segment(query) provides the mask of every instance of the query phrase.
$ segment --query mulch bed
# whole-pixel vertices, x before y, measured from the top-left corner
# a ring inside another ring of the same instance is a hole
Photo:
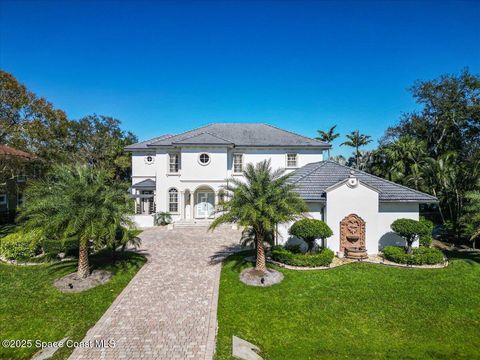
[[[78,277],[77,273],[72,273],[54,281],[54,286],[59,290],[65,293],[76,293],[84,291],[106,283],[112,278],[112,273],[108,271],[102,270],[95,270],[86,278],[82,278]]]

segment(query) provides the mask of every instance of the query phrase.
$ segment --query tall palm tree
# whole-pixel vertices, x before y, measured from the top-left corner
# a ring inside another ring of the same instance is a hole
[[[274,232],[276,224],[292,221],[300,217],[302,213],[307,212],[308,208],[303,200],[294,190],[294,185],[287,183],[289,175],[283,175],[283,170],[272,171],[270,160],[265,160],[255,165],[248,163],[243,173],[245,181],[235,178],[229,179],[228,185],[224,188],[228,195],[227,199],[220,210],[221,215],[214,220],[208,229],[212,230],[224,223],[237,223],[245,227],[251,227],[254,231],[257,244],[256,270],[263,273],[266,269],[264,246],[264,240],[268,233]]]
[[[340,146],[347,146],[355,148],[355,152],[356,166],[358,169],[359,165],[359,161],[360,155],[359,148],[364,146],[372,142],[371,138],[372,137],[367,135],[359,133],[359,130],[356,130],[346,135],[348,141],[343,142]]]
[[[321,130],[317,130],[319,136],[316,137],[316,139],[327,143],[330,144],[337,138],[340,136],[340,133],[335,133],[335,129],[338,125],[334,125],[326,132]],[[328,159],[330,159],[330,149],[327,150],[328,154]]]
[[[79,257],[77,273],[79,277],[86,278],[89,274],[89,242],[104,242],[115,237],[119,226],[130,225],[129,214],[129,207],[127,203],[127,192],[117,183],[112,183],[105,171],[95,169],[89,166],[63,166],[55,166],[51,173],[44,179],[33,181],[29,184],[26,193],[26,203],[19,216],[19,220],[24,222],[25,228],[38,230],[45,237],[62,241],[70,237],[78,237],[79,245]]]

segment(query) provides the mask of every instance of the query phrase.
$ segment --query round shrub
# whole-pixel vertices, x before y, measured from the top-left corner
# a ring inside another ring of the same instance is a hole
[[[432,265],[442,263],[444,260],[444,255],[440,250],[432,248],[414,248],[411,254],[406,253],[404,249],[400,247],[392,246],[388,246],[383,249],[384,258],[396,263],[412,265]]]
[[[400,236],[406,241],[407,245],[406,249],[408,254],[412,252],[412,245],[416,238],[423,234],[428,232],[426,226],[419,221],[411,219],[402,218],[396,220],[391,224],[391,228],[396,234]]]
[[[324,240],[329,237],[333,235],[333,233],[329,226],[324,222],[320,220],[314,219],[302,219],[297,221],[291,226],[289,230],[289,234],[295,236],[304,240],[308,245],[308,252],[311,252],[313,248],[316,239],[322,239],[322,247],[325,247]]]
[[[8,235],[0,239],[0,254],[7,259],[12,260],[25,260],[34,256],[38,254],[40,249],[40,240],[38,234],[35,232],[28,232],[20,231]]]
[[[279,262],[289,265],[303,267],[314,267],[329,266],[332,261],[334,257],[333,251],[327,248],[323,248],[320,252],[313,254],[296,254],[289,251],[284,248],[280,247],[274,247],[272,250],[272,259]]]

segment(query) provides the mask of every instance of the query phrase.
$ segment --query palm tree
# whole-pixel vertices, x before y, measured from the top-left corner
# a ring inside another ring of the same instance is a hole
[[[228,179],[228,185],[223,188],[228,194],[227,199],[219,210],[221,215],[214,220],[208,229],[212,230],[224,223],[237,223],[245,227],[251,227],[255,234],[257,254],[255,269],[263,274],[266,270],[264,247],[264,241],[267,234],[275,231],[276,224],[292,221],[300,217],[302,213],[307,212],[308,208],[303,200],[294,190],[294,185],[287,183],[289,175],[283,175],[283,169],[272,171],[270,160],[265,160],[255,165],[247,164],[243,173],[245,181],[236,178]]]
[[[480,237],[480,190],[475,191],[471,191],[466,193],[467,204],[464,206],[465,214],[462,218],[463,222],[467,225],[467,230],[469,234],[473,249],[477,248],[475,244],[476,239]]]
[[[79,246],[78,277],[87,278],[89,274],[89,242],[93,241],[98,246],[114,239],[120,226],[126,226],[132,224],[128,216],[130,211],[127,202],[127,194],[124,188],[117,183],[111,183],[107,173],[103,170],[98,170],[89,166],[63,166],[55,166],[49,175],[44,179],[33,181],[29,184],[26,193],[26,203],[19,216],[19,221],[23,221],[25,228],[38,230],[44,237],[61,241],[71,237],[78,238]]]
[[[317,131],[319,135],[316,139],[327,143],[330,144],[337,138],[340,136],[340,133],[335,133],[335,129],[337,125],[333,125],[327,132],[321,130],[317,130]],[[330,149],[327,150],[328,154],[328,159],[330,159]]]
[[[359,161],[360,155],[359,148],[364,146],[372,142],[371,138],[372,137],[367,135],[361,134],[360,135],[359,130],[356,130],[346,135],[347,139],[350,139],[347,141],[342,143],[341,146],[347,146],[355,148],[355,152],[356,166],[358,169],[359,165]]]

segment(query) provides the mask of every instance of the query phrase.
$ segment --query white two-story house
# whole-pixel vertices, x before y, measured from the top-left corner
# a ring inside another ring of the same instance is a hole
[[[222,186],[226,185],[229,178],[243,177],[242,172],[247,163],[255,164],[269,158],[273,169],[283,168],[285,173],[294,172],[289,181],[295,185],[296,190],[305,201],[310,210],[305,216],[323,220],[330,226],[334,235],[326,241],[330,248],[341,253],[347,249],[361,248],[371,254],[375,254],[386,245],[401,245],[404,241],[390,230],[390,224],[398,218],[419,219],[419,205],[438,201],[435,197],[348,167],[329,161],[323,161],[323,152],[331,146],[322,142],[265,124],[211,124],[206,126],[176,135],[166,135],[128,146],[127,150],[132,152],[132,195],[136,200],[136,210],[135,221],[139,227],[152,226],[154,212],[169,212],[176,224],[206,222],[214,216],[214,210],[223,197]],[[279,224],[277,242],[299,241],[288,234],[289,224]]]
[[[127,150],[132,152],[132,196],[136,198],[136,212],[135,221],[142,227],[153,225],[153,212],[170,212],[174,222],[191,222],[204,220],[212,217],[216,206],[223,195],[221,189],[229,177],[241,177],[245,164],[259,162],[265,159],[271,159],[272,168],[284,168],[286,172],[290,172],[307,164],[323,160],[323,151],[329,148],[328,144],[265,124],[232,123],[228,124],[215,123],[176,135],[166,135],[128,146]]]

